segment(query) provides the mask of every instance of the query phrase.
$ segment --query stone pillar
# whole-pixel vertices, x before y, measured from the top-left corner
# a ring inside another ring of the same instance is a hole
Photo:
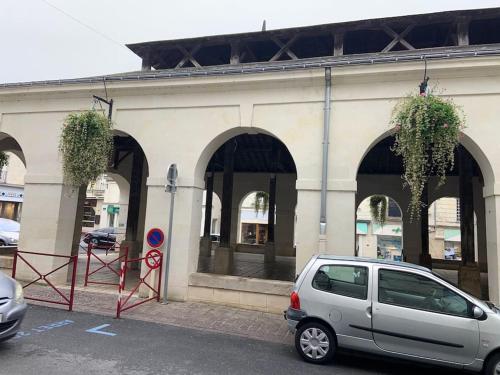
[[[202,196],[204,188],[202,184],[196,184],[192,181],[184,181],[179,177],[177,191],[175,195],[175,201],[173,223],[172,243],[170,259],[168,296],[170,300],[177,300],[182,301],[187,299],[188,284],[189,274],[196,272],[198,262]],[[170,194],[164,191],[165,177],[149,177],[148,182],[148,191],[145,223],[146,228],[159,227],[167,236],[168,226],[168,215],[170,208]],[[144,264],[141,271],[142,276],[146,271]]]
[[[338,255],[354,256],[355,250],[356,209],[356,181],[334,181],[332,189],[328,192],[327,205],[327,214],[329,218],[327,228],[327,246],[326,253]]]
[[[492,192],[489,192],[485,197],[486,225],[487,252],[488,264],[488,274],[489,300],[498,305],[500,302],[500,194]]]
[[[276,174],[272,174],[270,177],[269,186],[269,197],[268,220],[268,238],[265,247],[265,263],[271,263],[275,262],[276,253],[275,244],[275,217],[276,195]]]
[[[297,211],[296,209],[297,219],[295,228],[296,250],[296,274],[300,273],[313,254],[318,254],[319,219],[320,213],[320,194],[319,185],[314,184],[307,180],[297,180],[296,186],[297,188]]]
[[[200,255],[210,257],[212,252],[211,229],[212,214],[213,196],[214,175],[213,172],[208,172],[206,179],[206,195],[205,204],[204,227],[203,236],[200,242]]]
[[[125,239],[121,244],[122,248],[128,247],[129,251],[129,258],[138,258],[141,248],[142,238],[139,238],[139,227],[141,204],[141,195],[143,183],[144,156],[139,146],[135,145],[133,150],[132,161],[132,166],[130,184],[128,209],[127,214],[127,222]],[[137,266],[133,264],[132,267],[134,268]]]
[[[460,227],[461,237],[462,263],[459,269],[458,278],[458,283],[461,288],[478,297],[481,297],[480,278],[479,268],[475,258],[474,233],[474,211],[473,180],[473,164],[472,157],[463,147],[459,147],[459,188],[460,210]]]
[[[432,268],[432,258],[429,251],[429,239],[428,210],[429,206],[428,187],[428,183],[426,183],[423,190],[422,195],[422,206],[420,212],[420,230],[419,228],[420,238],[421,250],[419,258],[419,264],[425,267]]]
[[[276,254],[284,256],[294,256],[295,254],[294,244],[295,220],[295,213],[297,201],[296,197],[297,193],[295,188],[296,178],[296,174],[277,174],[276,199],[276,216],[274,242],[275,242]]]
[[[80,247],[81,240],[82,226],[82,222],[84,214],[84,208],[86,196],[86,186],[81,186],[78,190],[78,194],[77,211],[75,215],[75,220],[73,238],[73,244],[71,254],[74,255],[78,255]],[[87,250],[86,246],[84,250]]]
[[[67,256],[71,255],[75,228],[75,218],[77,214],[79,190],[62,184],[62,176],[51,176],[26,174],[25,178],[23,211],[19,244],[19,249],[23,251],[38,252]],[[32,255],[24,255],[42,273],[47,273],[65,263],[67,259]],[[23,262],[19,260],[17,269],[16,278],[23,280],[34,280],[34,274]],[[60,284],[66,283],[69,269],[65,267],[50,276],[51,281]]]
[[[474,210],[476,214],[476,234],[475,238],[477,239],[476,245],[477,249],[477,259],[480,270],[480,272],[487,272],[487,252],[486,229],[486,225],[485,200],[482,193],[482,185],[479,180],[475,177],[473,186],[474,190]]]
[[[231,271],[233,263],[233,255],[234,249],[231,248],[231,227],[233,192],[234,164],[234,153],[236,145],[231,140],[225,143],[224,158],[224,171],[223,178],[221,218],[220,245],[215,251],[215,273],[225,274],[229,274]]]
[[[409,263],[418,264],[420,263],[420,258],[422,246],[421,243],[422,236],[421,235],[421,225],[420,220],[414,219],[411,223],[409,215],[405,215],[403,212],[403,252],[404,260]]]

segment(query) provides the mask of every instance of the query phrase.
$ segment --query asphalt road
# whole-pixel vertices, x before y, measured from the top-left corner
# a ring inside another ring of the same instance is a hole
[[[8,342],[0,343],[0,375],[52,375],[56,374],[87,375],[99,374],[114,375],[189,374],[287,374],[368,374],[415,375],[423,373],[445,375],[457,374],[458,372],[422,367],[411,364],[402,364],[343,354],[335,362],[326,366],[316,366],[305,363],[297,355],[293,346],[265,342],[216,333],[125,319],[118,320],[98,315],[63,311],[58,309],[30,306],[21,334]],[[91,330],[107,334],[86,331]]]

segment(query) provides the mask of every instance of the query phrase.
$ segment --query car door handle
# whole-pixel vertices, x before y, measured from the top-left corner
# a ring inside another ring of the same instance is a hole
[[[366,313],[369,318],[373,317],[372,316],[372,308],[370,305],[368,308],[367,306]]]

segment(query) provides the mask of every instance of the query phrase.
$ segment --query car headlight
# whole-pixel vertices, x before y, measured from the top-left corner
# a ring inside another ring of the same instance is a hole
[[[18,282],[16,280],[15,295],[15,302],[19,304],[25,303],[24,302],[24,294],[22,285]]]
[[[9,238],[10,241],[14,243],[18,241],[17,240],[16,238]]]

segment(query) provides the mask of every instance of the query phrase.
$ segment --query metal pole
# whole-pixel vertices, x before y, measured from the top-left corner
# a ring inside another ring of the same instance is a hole
[[[176,189],[176,181],[178,173],[176,164],[171,164],[168,170],[167,175],[167,180],[166,191],[170,192],[171,196],[170,207],[169,219],[169,223],[167,236],[166,257],[164,253],[163,260],[164,277],[163,292],[163,305],[168,303],[167,293],[168,295],[168,286],[169,268],[171,247],[172,231],[173,224],[174,204],[175,195]]]
[[[328,170],[328,159],[329,137],[330,124],[331,92],[331,68],[327,67],[325,70],[325,86],[324,109],[324,130],[323,134],[322,167],[321,196],[320,219],[320,235],[325,235],[326,233],[327,220],[326,209],[327,192]]]
[[[166,256],[163,256],[163,260],[164,264],[163,267],[165,271],[164,273],[163,294],[163,305],[168,303],[167,297],[168,285],[169,267],[171,247],[172,232],[173,220],[174,206],[175,190],[175,186],[176,185],[172,186],[171,195],[170,205],[169,222],[167,238],[166,252]]]

